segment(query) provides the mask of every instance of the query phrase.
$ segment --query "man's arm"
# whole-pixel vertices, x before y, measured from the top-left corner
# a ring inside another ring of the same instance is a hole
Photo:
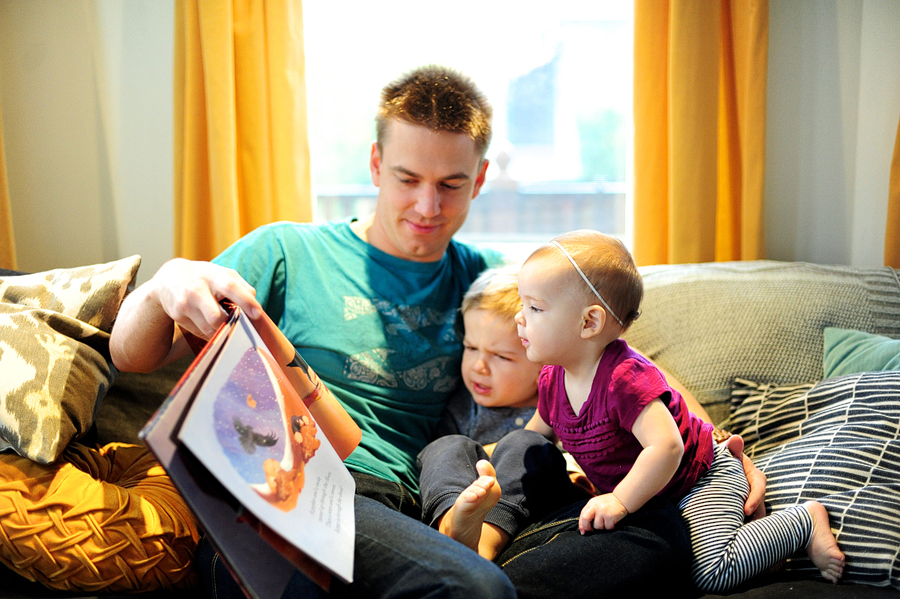
[[[149,372],[186,354],[189,349],[180,328],[203,339],[209,339],[228,316],[218,302],[226,297],[240,307],[253,320],[263,312],[255,297],[255,290],[234,271],[211,263],[176,259],[165,263],[153,277],[130,294],[123,302],[111,333],[110,350],[114,365],[121,371]]]
[[[205,339],[209,339],[228,317],[219,300],[226,298],[241,308],[251,320],[278,363],[284,366],[286,374],[342,458],[346,458],[359,443],[361,431],[334,396],[324,386],[320,387],[318,378],[305,363],[292,367],[299,355],[289,341],[265,313],[255,298],[255,290],[233,270],[208,262],[198,262],[176,259],[164,264],[153,278],[134,291],[123,303],[111,334],[110,347],[114,364],[122,371],[148,372],[186,354],[189,349],[184,332]]]

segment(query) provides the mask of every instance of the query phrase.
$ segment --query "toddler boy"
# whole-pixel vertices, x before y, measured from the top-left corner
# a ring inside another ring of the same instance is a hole
[[[438,438],[419,453],[420,488],[424,521],[490,559],[497,555],[492,547],[502,547],[523,524],[587,496],[584,490],[570,482],[565,459],[555,445],[540,434],[523,429],[536,410],[541,365],[530,361],[518,335],[514,318],[520,307],[516,267],[501,267],[486,270],[473,282],[463,299],[461,309],[464,331],[464,349],[461,372],[464,385],[450,401],[438,429]]]

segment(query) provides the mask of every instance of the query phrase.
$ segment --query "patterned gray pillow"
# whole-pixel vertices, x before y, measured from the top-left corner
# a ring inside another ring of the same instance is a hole
[[[747,454],[767,476],[766,500],[768,511],[775,511],[812,499],[818,500],[827,508],[837,541],[847,558],[843,582],[900,588],[900,436],[900,371],[853,374],[824,380],[815,385],[778,386],[736,380],[734,399],[739,406],[726,426],[745,437]],[[788,561],[787,569],[818,576],[818,570],[804,554]]]
[[[731,382],[737,377],[774,384],[815,383],[823,378],[823,329],[829,327],[853,329],[900,339],[900,279],[892,268],[860,268],[762,260],[758,261],[655,266],[642,268],[645,292],[641,316],[624,335],[629,344],[647,355],[687,387],[717,423],[730,413]]]
[[[0,450],[12,449],[21,455],[37,462],[48,464],[56,460],[71,440],[87,432],[92,424],[96,407],[116,376],[108,351],[109,332],[124,296],[133,284],[140,262],[138,255],[109,263],[0,278]]]

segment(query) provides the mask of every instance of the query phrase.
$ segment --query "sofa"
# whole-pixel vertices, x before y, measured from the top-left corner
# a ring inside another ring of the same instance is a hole
[[[169,597],[195,592],[194,554],[201,535],[192,514],[153,455],[140,443],[137,433],[173,387],[186,362],[150,376],[118,375],[109,358],[108,337],[123,297],[133,288],[141,257],[133,256],[108,263],[27,274],[0,270],[0,451],[0,564],[0,597],[61,597],[128,594],[145,590]]]
[[[805,557],[799,555],[733,592],[728,597],[896,597],[900,586],[900,340],[900,281],[894,269],[823,266],[797,262],[755,261],[643,267],[645,289],[642,313],[625,338],[685,384],[719,425],[745,437],[746,451],[768,477],[767,507],[772,510],[815,497],[827,506],[838,541],[848,556],[844,582],[835,586],[823,581]],[[155,496],[147,490],[129,499],[166,526],[129,525],[150,550],[163,542],[165,559],[139,555],[108,557],[108,548],[83,547],[92,536],[106,536],[114,546],[119,529],[98,525],[55,550],[34,539],[48,528],[66,528],[60,510],[41,516],[48,522],[26,532],[17,519],[23,502],[39,503],[40,497],[29,495],[36,479],[17,474],[35,468],[45,472],[73,464],[95,479],[106,477],[120,461],[128,466],[149,456],[137,434],[189,366],[186,359],[149,374],[115,373],[104,347],[117,307],[134,282],[140,258],[133,257],[108,264],[28,275],[0,270],[0,306],[21,319],[20,309],[51,313],[41,317],[53,334],[76,339],[88,376],[79,376],[83,406],[61,406],[52,414],[65,414],[66,426],[39,420],[58,440],[39,444],[49,454],[20,458],[35,445],[0,408],[0,439],[11,447],[0,455],[13,469],[0,472],[0,562],[0,597],[55,597],[127,595],[193,597],[198,593],[189,558],[200,534],[188,511],[171,495]],[[7,404],[2,376],[11,353],[5,345],[7,336],[23,328],[16,319],[6,323],[0,309],[0,398]],[[166,488],[165,477],[150,465],[135,477],[148,489]],[[90,581],[69,583],[80,572]],[[72,383],[55,394],[72,395]],[[17,285],[21,276],[32,277],[27,285]],[[6,494],[15,495],[18,505],[6,501]],[[687,589],[680,596],[699,597]],[[106,577],[89,578],[106,569]],[[81,289],[73,300],[70,290]]]
[[[833,530],[847,558],[842,584],[832,585],[823,581],[805,555],[790,559],[779,572],[761,576],[731,595],[748,597],[813,596],[896,596],[900,583],[900,373],[900,282],[897,271],[886,267],[866,269],[771,261],[740,262],[649,267],[642,269],[645,291],[641,315],[624,337],[684,384],[720,427],[743,436],[747,453],[768,478],[766,500],[768,511],[816,498],[828,508]]]

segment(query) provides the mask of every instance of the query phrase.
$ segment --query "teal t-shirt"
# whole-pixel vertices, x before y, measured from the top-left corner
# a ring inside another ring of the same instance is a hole
[[[255,289],[261,305],[352,416],[363,431],[361,445],[345,460],[349,468],[405,484],[415,494],[418,490],[416,455],[432,438],[442,410],[460,378],[461,342],[454,325],[463,293],[482,270],[500,261],[499,256],[453,240],[441,261],[427,263],[407,261],[389,255],[364,242],[352,232],[349,221],[320,224],[276,223],[261,227],[235,243],[213,261],[237,270]]]

